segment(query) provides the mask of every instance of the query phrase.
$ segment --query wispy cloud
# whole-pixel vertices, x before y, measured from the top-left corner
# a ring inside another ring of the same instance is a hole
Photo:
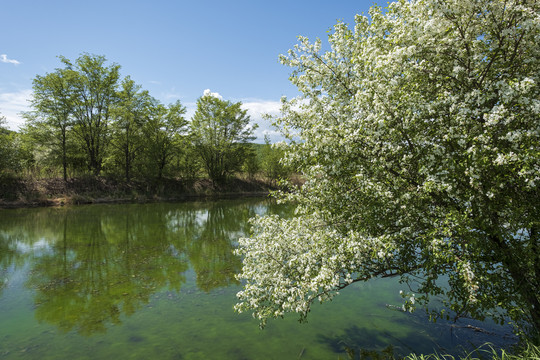
[[[14,59],[9,59],[6,54],[0,54],[0,62],[4,63],[8,63],[18,65],[20,64],[20,62]]]
[[[28,100],[31,99],[32,93],[32,89],[27,89],[16,92],[8,93],[0,93],[0,114],[6,118],[6,123],[7,127],[13,130],[18,130],[25,122],[20,113],[24,111],[28,111],[30,109]]]
[[[185,97],[174,87],[164,90],[160,90],[162,91],[158,94],[157,98],[166,103],[168,103],[172,101],[181,100]]]
[[[162,93],[160,97],[165,101],[168,102],[178,100],[182,98],[183,97],[179,94],[174,92],[169,92],[165,93]]]

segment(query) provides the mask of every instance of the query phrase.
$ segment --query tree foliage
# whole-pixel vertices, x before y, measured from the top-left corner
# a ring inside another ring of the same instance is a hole
[[[211,94],[206,94],[197,100],[197,109],[192,119],[191,126],[191,135],[209,177],[215,182],[221,182],[234,172],[240,169],[243,163],[245,153],[249,150],[247,142],[253,139],[252,134],[255,127],[249,126],[250,116],[241,108],[242,102],[233,103],[223,100]]]
[[[329,36],[330,50],[321,53],[321,42],[304,39],[280,61],[293,68],[291,79],[303,96],[283,103],[284,116],[277,121],[291,141],[286,160],[304,173],[307,180],[303,188],[287,197],[298,202],[297,215],[289,220],[271,216],[253,219],[253,237],[241,240],[239,252],[245,258],[240,278],[246,281],[237,310],[251,310],[261,321],[295,311],[305,318],[313,301],[326,301],[353,282],[399,275],[412,289],[407,302],[426,305],[433,296],[445,295],[447,311],[480,319],[489,316],[504,322],[509,316],[519,328],[538,338],[540,331],[540,156],[540,4],[534,1],[466,0],[403,0],[391,3],[386,11],[374,6],[367,17],[357,15],[354,30],[339,22]]]
[[[258,155],[257,150],[254,144],[246,149],[247,150],[244,155],[244,161],[242,167],[242,171],[247,174],[250,179],[254,179],[256,174],[260,171],[261,167],[261,162]]]
[[[162,104],[128,76],[121,78],[119,64],[108,64],[105,56],[83,54],[74,61],[60,56],[62,67],[44,75],[37,75],[33,81],[32,110],[23,114],[27,122],[22,130],[22,144],[30,149],[35,161],[25,160],[27,164],[37,164],[32,170],[35,175],[56,176],[61,166],[64,180],[68,182],[68,177],[89,173],[98,176],[102,174],[130,182],[132,178],[161,179],[169,176],[194,182],[204,171],[215,184],[226,180],[238,171],[246,172],[252,181],[261,171],[273,180],[278,179],[285,168],[278,162],[283,153],[279,149],[273,150],[267,143],[261,152],[261,147],[250,143],[254,139],[253,132],[257,125],[250,123],[250,117],[240,102],[226,101],[207,90],[197,103],[197,110],[190,123],[185,118],[186,108],[178,101],[167,106]]]
[[[106,58],[102,56],[83,54],[73,63],[66,58],[61,57],[62,62],[66,65],[66,69],[73,72],[74,76],[71,81],[75,94],[75,98],[72,104],[72,115],[75,121],[74,131],[84,145],[84,149],[87,155],[88,168],[95,175],[99,175],[102,169],[103,161],[110,137],[109,130],[113,106],[118,102],[117,86],[120,77],[119,72],[120,66],[116,64],[105,66]]]
[[[179,153],[182,142],[182,137],[186,129],[187,122],[184,117],[186,109],[178,100],[177,102],[169,105],[168,107],[158,103],[154,104],[150,117],[144,127],[143,132],[147,141],[146,144],[147,165],[152,174],[157,174],[158,179],[162,178],[164,169],[171,161],[173,156]]]
[[[15,132],[8,129],[3,126],[5,122],[5,118],[0,113],[0,174],[9,172],[13,174],[19,173],[25,163],[30,161],[28,152],[21,143],[20,135]]]
[[[53,152],[61,154],[61,162],[63,170],[63,177],[66,182],[67,179],[69,131],[74,124],[72,114],[72,109],[76,100],[76,93],[73,85],[77,75],[74,71],[66,69],[56,69],[55,71],[42,76],[38,75],[33,81],[33,95],[31,103],[34,110],[25,114],[27,121],[27,130],[35,139],[42,143],[46,143]]]
[[[118,94],[118,101],[113,110],[113,116],[115,120],[112,125],[112,139],[111,143],[113,148],[112,155],[115,162],[123,169],[124,177],[127,182],[131,181],[133,167],[138,158],[140,158],[147,141],[143,129],[150,116],[150,111],[155,101],[149,94],[148,91],[142,90],[140,85],[137,85],[129,76],[121,81],[121,89]]]
[[[10,149],[11,148],[10,143],[10,131],[6,129],[2,126],[5,122],[5,118],[0,114],[0,173],[9,167]]]
[[[267,178],[273,181],[284,180],[291,172],[288,166],[284,165],[282,160],[284,157],[284,150],[285,144],[281,143],[271,144],[269,138],[265,138],[265,143],[262,147],[261,152],[261,168]]]
[[[185,109],[179,101],[167,107],[161,104],[132,80],[129,76],[121,79],[119,71],[120,66],[116,64],[106,65],[106,58],[102,56],[83,54],[73,62],[63,57],[59,57],[65,67],[43,76],[39,75],[34,79],[34,91],[32,101],[32,111],[25,113],[26,123],[24,131],[34,143],[36,155],[41,165],[48,163],[57,167],[59,157],[63,166],[63,178],[67,181],[68,167],[76,168],[81,161],[93,175],[100,175],[105,166],[108,174],[121,172],[126,181],[130,181],[135,171],[146,176],[162,178],[165,167],[177,156],[181,156],[182,135],[186,130]]]

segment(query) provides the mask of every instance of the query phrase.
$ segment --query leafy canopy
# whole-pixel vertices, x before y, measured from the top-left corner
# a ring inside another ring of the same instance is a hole
[[[328,36],[331,50],[321,53],[321,42],[301,37],[298,45],[280,60],[293,69],[291,79],[303,96],[283,103],[283,116],[276,121],[291,141],[286,160],[302,171],[307,180],[302,189],[283,197],[299,203],[295,217],[287,220],[274,215],[253,219],[253,236],[241,240],[238,253],[244,256],[243,271],[238,277],[246,282],[236,307],[238,311],[251,311],[262,321],[296,311],[304,320],[313,301],[327,301],[351,283],[378,277],[399,276],[411,286],[417,304],[426,305],[431,297],[443,294],[448,311],[481,319],[488,315],[503,322],[508,316],[532,336],[540,332],[540,46],[540,3],[530,0],[413,0],[392,2],[386,11],[374,6],[368,16],[356,16],[354,30],[339,22]]]
[[[233,103],[217,97],[208,92],[197,100],[197,109],[191,121],[191,136],[207,173],[214,182],[222,182],[230,175],[241,168],[246,154],[250,149],[248,142],[254,139],[253,134],[256,125],[250,126],[250,117],[245,110],[241,108],[242,102]]]
[[[87,155],[88,169],[96,175],[101,173],[103,161],[110,138],[108,128],[110,124],[114,106],[119,100],[117,90],[120,77],[120,65],[116,64],[105,66],[107,59],[103,56],[88,54],[83,54],[73,62],[66,58],[59,56],[65,67],[64,73],[72,74],[67,80],[71,90],[74,94],[74,98],[67,103],[71,106],[71,114],[75,122],[73,129],[75,134],[84,145],[84,149]]]

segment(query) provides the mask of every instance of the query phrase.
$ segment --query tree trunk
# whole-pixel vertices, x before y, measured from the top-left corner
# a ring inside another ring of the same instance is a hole
[[[538,289],[540,288],[540,280],[536,277],[535,270],[539,264],[528,264],[522,262],[518,255],[515,254],[505,241],[498,236],[494,235],[490,237],[491,241],[495,243],[499,249],[501,262],[507,270],[513,280],[514,286],[514,290],[519,296],[526,306],[523,310],[526,314],[526,318],[530,321],[529,340],[537,345],[540,345],[540,301]],[[530,232],[530,240],[535,242],[533,248],[538,246],[537,234],[533,228]],[[527,274],[535,274],[531,277]],[[530,268],[532,265],[533,269]]]
[[[126,182],[129,183],[130,181],[130,164],[129,148],[130,147],[126,146],[125,151],[125,174]]]
[[[66,130],[64,127],[62,130],[62,154],[63,172],[63,176],[64,182],[67,182],[67,158],[66,139]]]

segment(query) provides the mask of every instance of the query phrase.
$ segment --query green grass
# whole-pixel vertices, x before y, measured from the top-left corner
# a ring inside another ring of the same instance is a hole
[[[435,354],[423,355],[416,355],[412,354],[404,358],[404,360],[525,360],[540,360],[540,347],[532,344],[528,344],[520,349],[517,350],[515,354],[509,352],[505,350],[498,351],[490,345],[488,344],[475,350],[462,357],[457,358],[450,355]]]
[[[357,360],[433,360],[540,360],[540,347],[527,342],[526,345],[516,349],[515,353],[504,350],[497,350],[490,344],[486,344],[462,356],[456,357],[452,355],[435,353],[431,354],[423,354],[419,355],[413,354],[408,355],[403,358],[395,355],[392,347],[390,346],[381,351],[376,351],[362,350],[359,352],[352,350],[347,350],[347,358]]]

